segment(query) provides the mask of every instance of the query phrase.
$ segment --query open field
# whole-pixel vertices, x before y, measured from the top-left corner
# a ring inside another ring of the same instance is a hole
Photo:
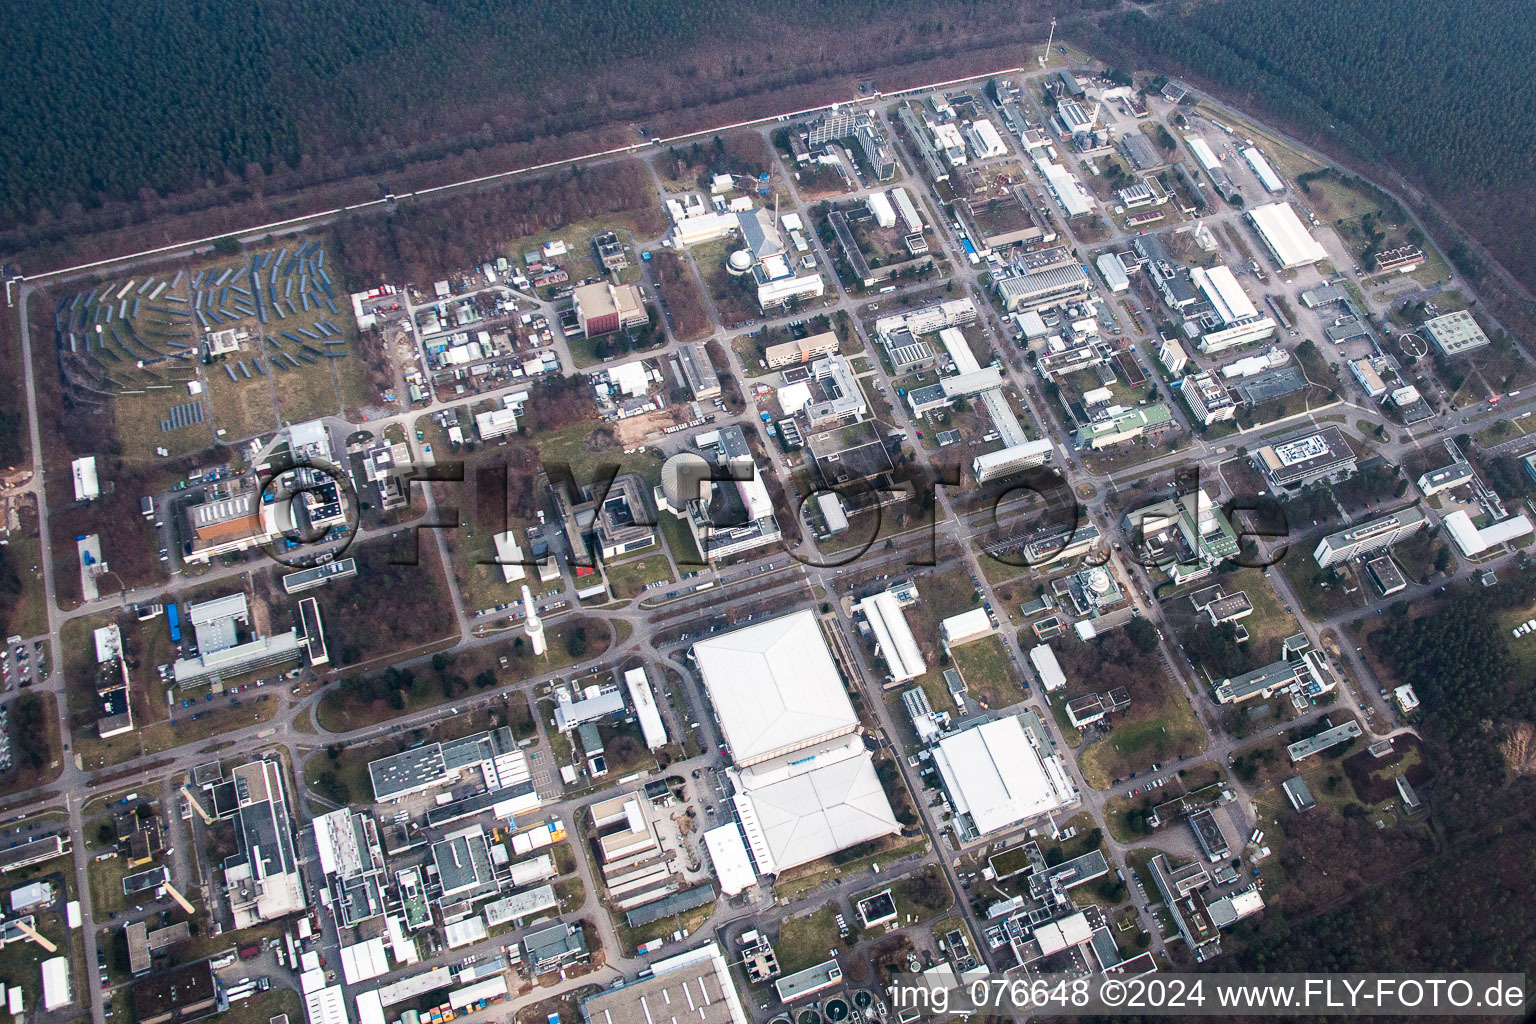
[[[224,440],[237,441],[275,430],[278,426],[272,382],[268,376],[256,374],[249,379],[231,380],[221,367],[210,367],[206,378],[209,401],[213,407],[216,429],[225,431]]]
[[[173,458],[201,451],[213,442],[213,427],[206,417],[207,399],[201,399],[205,409],[204,422],[166,431],[159,426],[167,417],[171,408],[193,402],[184,387],[173,390],[155,390],[137,394],[120,394],[109,402],[117,433],[122,443],[125,458],[146,461],[154,457],[158,448],[165,448]]]
[[[604,565],[604,571],[615,597],[620,598],[636,597],[643,592],[647,584],[655,582],[673,582],[675,577],[665,556],[653,549],[647,549],[653,552],[642,557],[611,565]]]
[[[34,531],[30,535],[18,530],[12,533],[0,563],[16,575],[19,584],[11,598],[0,605],[5,611],[0,617],[0,624],[5,636],[18,635],[24,637],[38,636],[47,631],[46,605],[41,570],[41,542],[35,531],[35,517],[26,517],[34,524]]]
[[[546,624],[547,653],[536,659],[520,634],[509,631],[503,643],[477,647],[453,654],[439,649],[426,664],[393,667],[378,674],[351,676],[327,691],[316,711],[317,724],[328,732],[345,732],[446,703],[472,691],[515,682],[601,656],[611,645],[612,630],[605,621],[570,615]],[[501,669],[498,658],[507,656],[508,666]]]
[[[924,837],[909,838],[898,835],[871,841],[879,850],[838,863],[832,863],[832,857],[790,869],[784,874],[775,888],[776,893],[786,899],[798,899],[827,881],[868,871],[874,863],[886,867],[899,860],[924,853],[930,848]],[[849,851],[844,851],[839,856],[845,856]]]
[[[952,649],[953,667],[959,672],[967,687],[968,697],[987,707],[1001,708],[1022,699],[1023,694],[1013,672],[1009,668],[1006,648],[1001,637],[995,634]]]
[[[1126,777],[1132,771],[1146,770],[1153,763],[1185,757],[1203,751],[1206,745],[1205,734],[1183,694],[1170,688],[1165,701],[1150,714],[1124,721],[1115,727],[1108,738],[1092,745],[1082,753],[1078,763],[1085,779],[1096,788],[1104,789],[1113,784],[1114,779]]]
[[[782,973],[788,975],[808,968],[827,959],[829,951],[844,946],[835,922],[837,904],[833,903],[812,914],[787,920],[781,924],[774,945]]]
[[[618,466],[620,474],[630,472],[638,473],[650,488],[660,482],[661,456],[656,450],[626,454],[611,432],[596,420],[584,420],[568,426],[537,435],[534,439],[543,467],[568,467],[580,487],[597,479],[596,469],[601,466]]]

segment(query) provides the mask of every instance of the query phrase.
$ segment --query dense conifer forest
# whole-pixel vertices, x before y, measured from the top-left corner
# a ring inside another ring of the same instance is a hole
[[[1536,281],[1536,260],[1527,241],[1536,223],[1536,77],[1530,73],[1530,54],[1536,50],[1536,5],[1526,0],[1401,0],[1390,4],[1373,0],[1226,0],[1197,6],[1186,18],[1150,17],[1137,10],[1115,15],[1102,22],[1108,40],[1168,71],[1183,68],[1241,102],[1254,102],[1257,113],[1276,114],[1292,127],[1341,142],[1367,158],[1384,162],[1425,186],[1477,237],[1529,285]]]
[[[0,45],[0,120],[8,127],[0,147],[0,225],[31,218],[36,212],[143,198],[144,190],[163,195],[369,152],[388,154],[427,140],[494,135],[551,111],[588,106],[586,114],[692,80],[702,89],[739,76],[746,83],[783,63],[783,71],[841,57],[817,40],[845,39],[876,21],[892,48],[967,39],[1014,8],[997,0],[974,0],[937,7],[929,0],[886,0],[875,13],[857,0],[760,0],[747,8],[729,0],[583,0],[542,4],[527,0],[412,0],[385,4],[338,0],[209,4],[186,0],[61,0],[12,6]],[[602,81],[615,67],[641,61],[654,65],[655,74],[629,74],[622,83]],[[1063,9],[1102,7],[1091,0],[1059,0]],[[803,59],[807,43],[824,51],[814,62]],[[1050,12],[1054,0],[1029,5]]]

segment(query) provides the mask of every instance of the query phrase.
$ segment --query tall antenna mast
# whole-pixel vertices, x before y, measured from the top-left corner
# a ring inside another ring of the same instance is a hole
[[[1054,17],[1051,22],[1047,45],[1039,59],[1039,63],[1042,68],[1046,66],[1053,43],[1054,39],[1054,31],[1057,21]]]

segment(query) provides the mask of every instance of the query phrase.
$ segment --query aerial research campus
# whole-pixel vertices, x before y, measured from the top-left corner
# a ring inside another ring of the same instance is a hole
[[[29,607],[0,652],[0,783],[10,835],[0,846],[0,979],[13,1017],[120,1024],[446,1024],[654,1024],[696,1016],[706,1024],[891,1024],[890,980],[1134,976],[1238,964],[1264,929],[1352,898],[1435,842],[1447,764],[1426,737],[1446,692],[1397,658],[1428,621],[1469,601],[1515,666],[1536,651],[1536,594],[1527,589],[1536,470],[1530,355],[1406,207],[1256,118],[1153,71],[1120,71],[1076,49],[1045,47],[1008,72],[887,92],[871,81],[840,101],[673,140],[640,125],[612,152],[440,196],[394,195],[378,217],[410,261],[386,264],[378,238],[319,221],[17,284],[35,450],[4,479],[5,543]],[[476,202],[506,211],[504,237],[480,243]],[[1371,849],[1370,864],[1329,874],[1342,842]]]

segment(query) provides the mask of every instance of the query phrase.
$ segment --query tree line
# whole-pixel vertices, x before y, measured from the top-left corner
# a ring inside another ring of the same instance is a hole
[[[521,0],[415,0],[386,4],[339,0],[205,4],[190,0],[63,0],[13,6],[0,43],[0,115],[8,128],[0,145],[0,227],[32,221],[41,210],[64,215],[95,206],[162,196],[283,172],[340,166],[397,170],[407,153],[446,156],[483,145],[531,139],[589,123],[592,109],[646,109],[661,94],[662,108],[685,98],[684,86],[719,101],[736,83],[759,85],[764,77],[794,81],[800,64],[819,75],[826,60],[800,61],[820,37],[839,39],[868,28],[872,12],[856,0],[762,0],[746,7],[726,0],[661,0],[639,5],[613,0],[576,0],[558,5]],[[940,8],[929,0],[889,0],[874,17],[896,36],[942,45],[954,34],[978,36],[977,25],[1001,25],[1013,7],[998,0],[976,0]],[[1038,0],[1035,14],[1096,6],[1088,0]],[[787,61],[781,71],[774,61],[773,39]],[[643,61],[656,75],[626,74]]]

